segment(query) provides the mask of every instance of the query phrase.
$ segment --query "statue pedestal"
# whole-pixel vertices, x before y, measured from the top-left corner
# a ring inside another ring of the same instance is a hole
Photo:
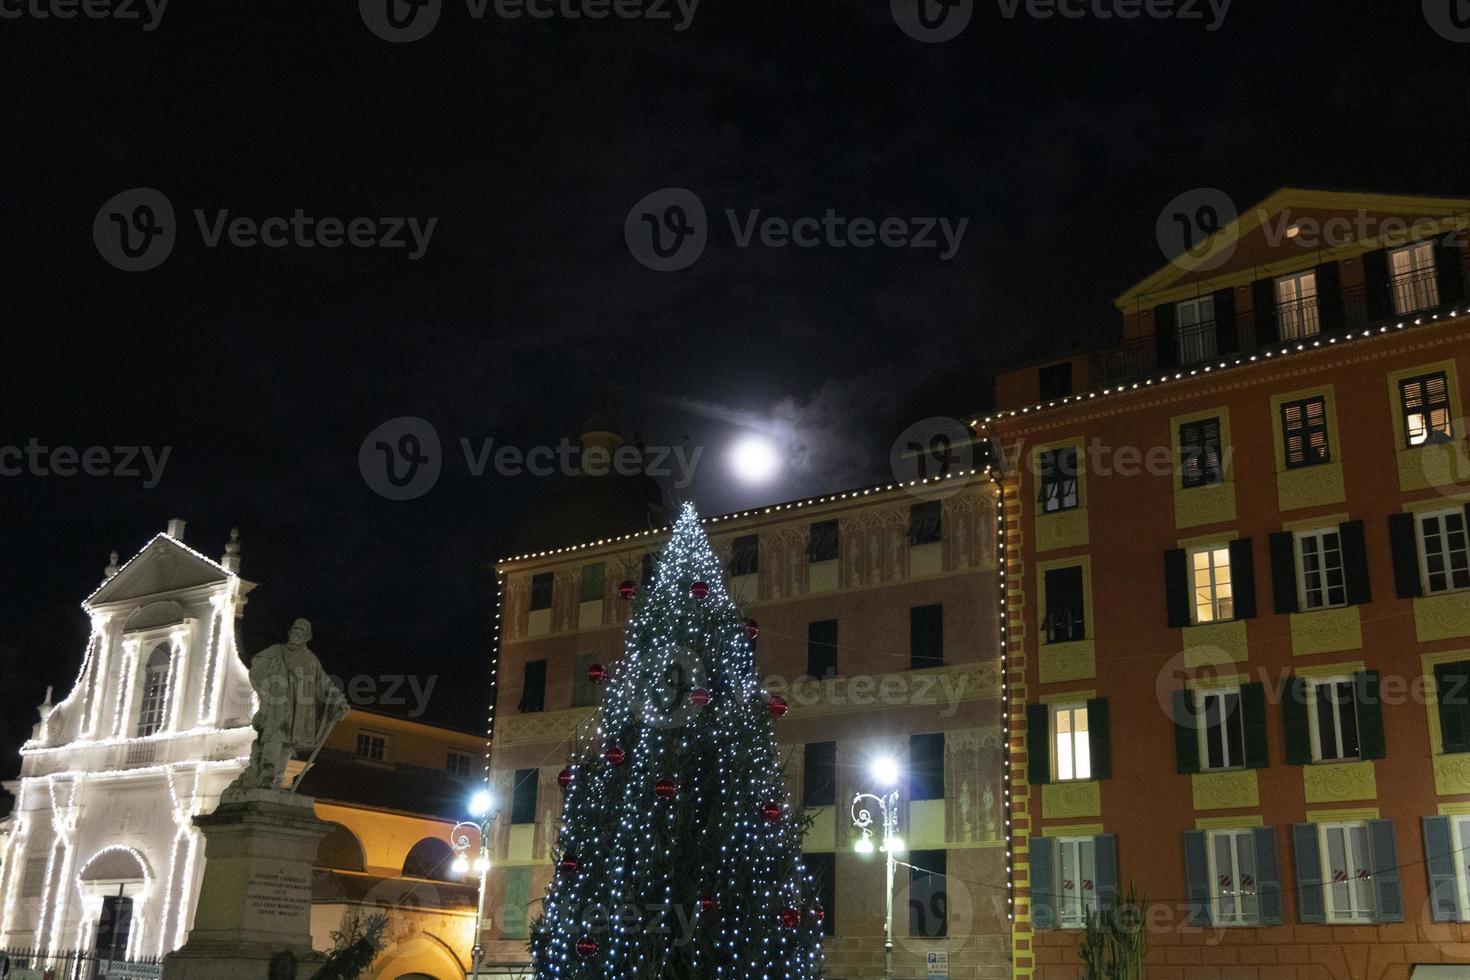
[[[165,957],[164,980],[275,980],[271,961],[286,951],[303,963],[297,977],[306,978],[315,970],[310,931],[312,869],[318,845],[329,827],[314,816],[313,801],[282,790],[238,790],[231,786],[214,812],[194,818],[205,837],[205,868],[194,923],[185,946]]]

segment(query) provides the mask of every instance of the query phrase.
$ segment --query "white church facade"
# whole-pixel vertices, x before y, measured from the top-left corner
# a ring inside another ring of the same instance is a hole
[[[182,521],[175,521],[120,568],[114,555],[104,583],[81,604],[92,626],[74,688],[53,706],[49,691],[31,739],[22,747],[20,778],[4,783],[17,800],[6,830],[0,877],[0,949],[89,950],[109,959],[157,958],[182,944],[191,925],[203,868],[203,840],[192,819],[215,808],[221,792],[245,766],[255,734],[250,726],[254,695],[234,636],[251,584],[240,578],[237,535],[218,562],[184,544]]]

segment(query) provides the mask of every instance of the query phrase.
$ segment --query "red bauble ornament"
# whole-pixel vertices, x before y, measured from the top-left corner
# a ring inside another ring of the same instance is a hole
[[[779,718],[783,717],[789,710],[789,704],[782,698],[777,696],[770,699],[768,706],[771,713],[774,717]]]
[[[691,584],[690,590],[693,597],[697,600],[703,600],[708,596],[710,589],[708,584],[702,581],[697,581]]]
[[[620,746],[614,745],[606,750],[605,757],[612,765],[622,765],[626,758],[626,753]]]
[[[719,905],[719,901],[717,897],[712,894],[705,894],[699,900],[699,908],[701,912],[706,914],[711,913],[718,909]]]
[[[711,696],[709,691],[704,688],[696,688],[689,694],[689,700],[692,705],[701,708],[708,706],[711,701]]]
[[[815,906],[812,911],[814,918],[819,922],[825,921],[825,910],[820,906]]]
[[[580,868],[580,861],[575,855],[565,855],[559,863],[558,867],[563,873],[570,874],[576,873]]]
[[[632,580],[625,580],[618,586],[618,592],[621,598],[625,600],[631,600],[637,595],[637,586]]]
[[[677,788],[674,782],[670,779],[665,778],[659,780],[655,786],[656,795],[665,800],[670,799],[676,795]]]
[[[788,907],[780,913],[780,921],[783,927],[790,929],[795,929],[799,927],[801,919],[800,913],[796,908]]]
[[[588,667],[587,674],[589,680],[594,683],[600,684],[607,678],[607,670],[601,663],[593,663]]]
[[[557,780],[560,787],[563,791],[567,790],[574,780],[574,773],[571,767],[565,767],[559,774]]]
[[[762,816],[767,823],[774,823],[780,819],[782,815],[782,807],[778,804],[773,802],[769,802],[762,805],[761,812]]]
[[[575,949],[579,956],[584,959],[588,959],[597,953],[599,946],[598,942],[593,938],[589,936],[583,936],[576,944]]]
[[[759,625],[757,620],[752,618],[745,621],[745,632],[748,639],[755,640],[759,633]]]

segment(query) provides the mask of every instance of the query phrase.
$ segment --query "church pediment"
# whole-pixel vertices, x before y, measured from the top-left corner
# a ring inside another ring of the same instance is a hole
[[[220,565],[193,551],[167,535],[160,534],[86,600],[89,607],[149,597],[175,591],[226,582],[230,576]]]

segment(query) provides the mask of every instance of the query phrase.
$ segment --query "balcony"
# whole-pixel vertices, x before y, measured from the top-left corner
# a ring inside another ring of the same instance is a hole
[[[1097,387],[1141,379],[1157,372],[1215,362],[1228,355],[1254,352],[1262,348],[1324,334],[1339,334],[1397,321],[1400,317],[1438,311],[1440,304],[1433,270],[1418,270],[1390,279],[1391,300],[1395,312],[1387,316],[1370,317],[1367,290],[1362,284],[1341,290],[1342,310],[1340,326],[1330,326],[1330,318],[1323,315],[1318,296],[1279,305],[1275,309],[1276,335],[1258,343],[1254,313],[1241,311],[1236,317],[1234,346],[1220,343],[1221,333],[1216,323],[1208,322],[1180,328],[1174,346],[1161,360],[1158,340],[1153,336],[1136,338],[1092,351],[1090,355],[1091,385]]]

